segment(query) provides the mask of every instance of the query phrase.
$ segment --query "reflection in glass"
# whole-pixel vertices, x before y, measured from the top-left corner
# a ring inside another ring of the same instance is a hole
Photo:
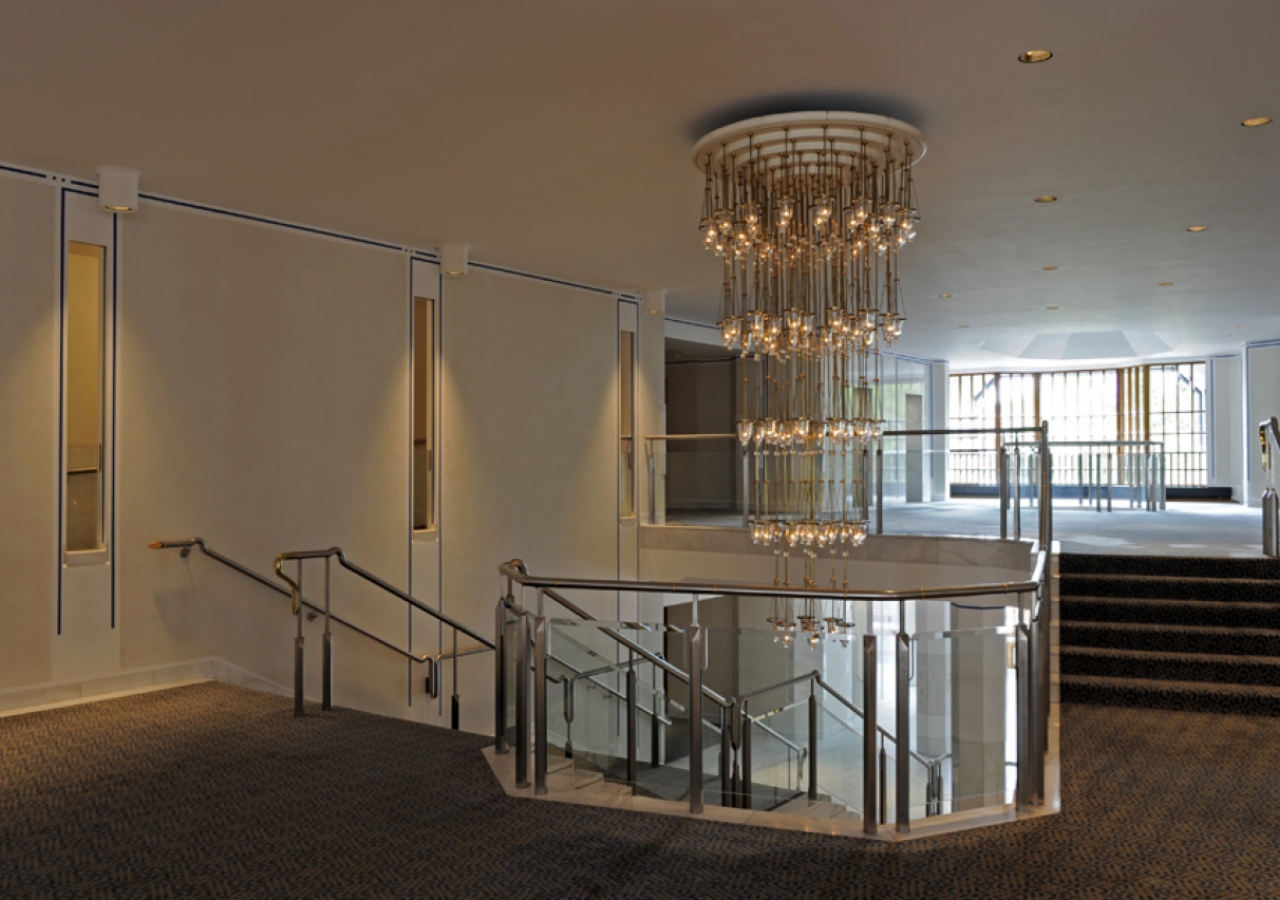
[[[620,412],[619,505],[621,518],[635,516],[634,479],[635,454],[634,353],[635,333],[621,330],[619,352],[619,408]]]
[[[434,440],[435,436],[434,403],[435,348],[434,335],[434,300],[418,297],[414,300],[413,337],[413,529],[428,530],[435,528],[434,509]]]
[[[104,384],[104,283],[105,247],[68,242],[65,324],[66,340],[65,423],[66,507],[66,549],[71,552],[102,548]]]

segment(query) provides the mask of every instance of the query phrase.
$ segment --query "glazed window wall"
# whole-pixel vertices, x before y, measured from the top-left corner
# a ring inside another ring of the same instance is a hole
[[[1151,440],[1164,442],[1167,485],[1174,486],[1202,486],[1207,483],[1206,366],[1203,361],[1118,368],[1045,373],[980,373],[952,375],[950,389],[950,427],[954,429],[1024,427],[1048,420],[1051,441],[1110,441]],[[952,437],[949,467],[951,484],[995,486],[997,437],[990,435]],[[1079,470],[1074,466],[1055,466],[1055,483],[1077,484]],[[1119,458],[1135,451],[1122,447],[1114,451]]]

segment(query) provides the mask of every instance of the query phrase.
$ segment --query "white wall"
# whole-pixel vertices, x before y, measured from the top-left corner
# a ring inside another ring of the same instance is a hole
[[[1210,486],[1231,487],[1233,498],[1239,501],[1244,495],[1244,397],[1241,358],[1237,356],[1209,358],[1211,394],[1208,399],[1209,420]]]
[[[498,561],[521,555],[534,571],[616,577],[620,568],[617,372],[619,305],[616,295],[472,267],[470,276],[446,281],[440,301],[440,514],[437,540],[413,544],[410,529],[410,269],[419,265],[417,294],[431,297],[435,268],[398,250],[146,200],[137,214],[119,219],[116,521],[111,543],[118,613],[108,652],[83,677],[110,681],[218,656],[276,685],[291,685],[294,620],[284,597],[200,555],[147,549],[149,541],[203,536],[211,547],[267,576],[278,551],[342,546],[351,560],[404,589],[413,563],[414,594],[486,635],[492,634]],[[58,565],[59,186],[6,175],[0,188],[0,507],[0,692],[53,690]],[[449,711],[424,696],[424,669],[336,627],[337,703],[389,714],[447,723]],[[333,611],[403,647],[410,637],[409,610],[334,566]],[[644,316],[640,327],[638,399],[642,433],[661,430],[662,318]],[[486,730],[491,723],[492,657],[486,654],[463,663],[464,728]],[[320,622],[305,622],[309,695],[319,696]],[[439,650],[437,626],[415,613],[414,652]],[[323,564],[311,563],[304,574],[304,593],[315,602],[322,598]],[[616,613],[617,597],[599,599],[601,615]],[[629,554],[633,575],[638,556],[633,526]]]
[[[1267,418],[1280,415],[1280,341],[1246,345],[1244,365],[1245,369],[1246,415],[1244,424],[1245,468],[1248,480],[1248,503],[1252,506],[1260,506],[1262,493],[1267,482],[1261,468],[1260,445],[1258,439],[1258,423]]]

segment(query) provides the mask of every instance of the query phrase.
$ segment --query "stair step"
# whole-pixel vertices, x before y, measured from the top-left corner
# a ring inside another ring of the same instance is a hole
[[[1225,685],[1200,682],[1166,681],[1063,674],[1060,679],[1061,702],[1231,714],[1280,716],[1280,687],[1249,685]]]
[[[1060,617],[1065,622],[1083,621],[1091,622],[1201,625],[1240,628],[1280,629],[1280,603],[1238,602],[1209,600],[1129,598],[1086,596],[1063,596],[1060,605]]]
[[[1198,653],[1266,657],[1280,657],[1280,629],[1250,629],[1209,626],[1133,623],[1062,621],[1059,628],[1059,643],[1063,645],[1177,653]]]
[[[1062,574],[1060,580],[1060,595],[1066,596],[1118,597],[1150,599],[1280,603],[1280,581],[1269,579],[1225,579],[1205,577],[1158,575],[1120,574]]]
[[[850,821],[860,820],[861,816],[855,811],[842,804],[837,803],[811,800],[806,797],[798,797],[783,804],[770,811],[792,815],[798,815],[814,818]]]
[[[1280,580],[1280,561],[1266,558],[1221,558],[1148,556],[1097,554],[1061,554],[1059,563],[1062,576],[1069,574],[1156,575],[1171,577],[1198,577],[1228,579],[1263,579]]]
[[[1059,667],[1063,676],[1091,676],[1139,680],[1171,681],[1280,687],[1280,658],[1127,650],[1066,645],[1059,647]]]

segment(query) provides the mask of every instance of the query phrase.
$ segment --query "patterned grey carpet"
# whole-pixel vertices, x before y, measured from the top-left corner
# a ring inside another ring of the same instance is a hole
[[[478,751],[485,739],[348,711],[292,718],[290,700],[213,683],[0,720],[0,896],[7,898],[389,898],[577,897],[803,898],[1177,898],[1280,897],[1280,718],[1078,706],[1063,708],[1063,815],[897,846],[508,798],[498,789]]]

